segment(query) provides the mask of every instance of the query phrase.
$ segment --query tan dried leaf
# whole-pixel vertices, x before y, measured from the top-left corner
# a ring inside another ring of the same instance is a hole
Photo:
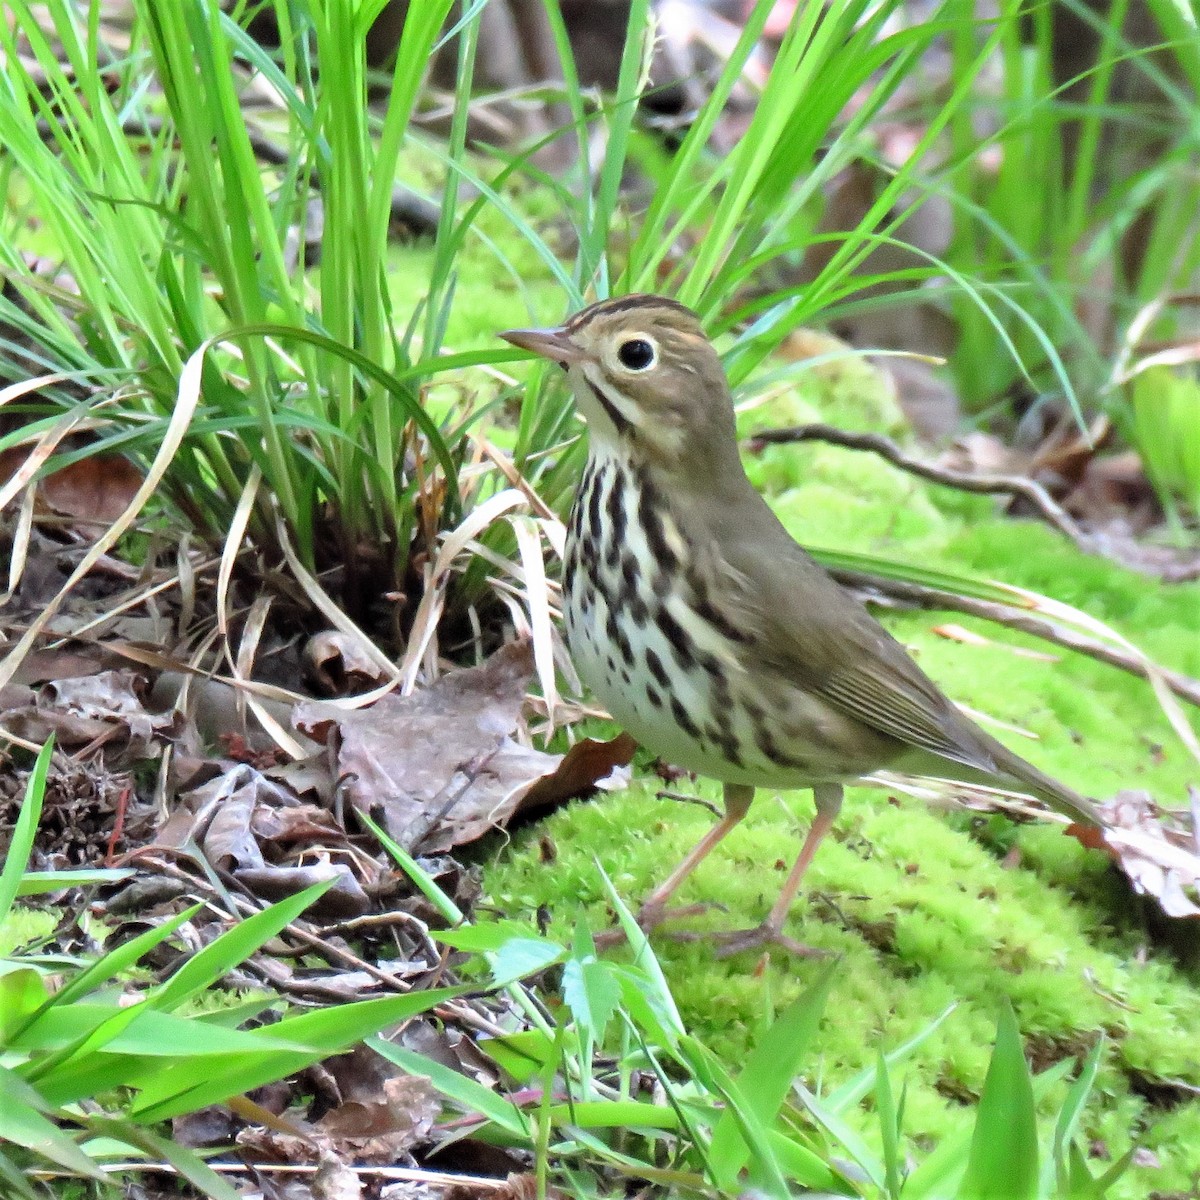
[[[530,784],[558,763],[556,758],[521,746],[514,740],[533,667],[531,643],[527,639],[505,646],[479,667],[447,673],[429,687],[405,697],[388,694],[369,708],[353,711],[322,703],[299,706],[293,719],[298,728],[316,738],[336,728],[338,769],[352,805],[365,812],[381,812],[391,834],[407,848],[433,854],[473,839],[506,820]]]
[[[533,667],[532,646],[527,638],[503,647],[481,666],[448,673],[427,688],[407,696],[387,695],[369,707],[352,711],[330,703],[299,705],[293,718],[298,729],[313,737],[334,738],[337,767],[348,799],[359,811],[382,815],[390,834],[406,848],[427,855],[441,853],[504,824],[533,791],[536,808],[544,808],[590,788],[622,759],[625,743],[615,759],[603,743],[582,743],[566,759],[531,749],[515,740]]]
[[[321,691],[330,696],[342,696],[356,694],[386,682],[388,677],[381,669],[377,660],[368,653],[361,639],[340,630],[325,630],[312,636],[305,645],[303,655],[306,668]]]
[[[1191,811],[1187,814],[1166,812],[1157,806],[1146,791],[1123,790],[1101,807],[1107,823],[1103,829],[1073,825],[1068,829],[1083,845],[1104,850],[1112,856],[1137,892],[1153,897],[1169,917],[1200,917],[1200,790],[1193,788],[1191,792]]]

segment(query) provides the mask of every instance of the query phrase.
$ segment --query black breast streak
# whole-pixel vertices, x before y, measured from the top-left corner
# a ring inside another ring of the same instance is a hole
[[[593,385],[591,381],[585,380],[586,385],[593,397],[610,419],[619,434],[623,435],[632,428],[629,421],[624,417],[616,407],[603,393],[600,389]]]
[[[720,633],[731,641],[744,644],[752,640],[748,632],[741,629],[722,612],[711,600],[707,584],[702,573],[693,569],[687,572],[686,579],[692,593],[692,606],[698,615]]]
[[[751,721],[755,743],[760,752],[770,761],[778,765],[802,771],[810,769],[811,764],[807,761],[788,754],[780,748],[771,731],[765,711],[755,702],[744,699],[743,706]]]
[[[728,678],[713,655],[704,654],[701,661],[710,681],[710,705],[711,719],[706,726],[705,733],[720,749],[727,761],[740,768],[744,766],[740,745],[731,725],[732,699]]]
[[[653,618],[654,622],[662,632],[674,650],[679,666],[685,671],[695,665],[696,660],[694,644],[684,629],[665,608],[660,608]]]
[[[590,484],[590,489],[587,494],[587,509],[586,534],[590,537],[594,537],[600,523],[601,496],[607,472],[604,468],[598,468],[595,472]]]
[[[727,721],[718,718],[708,724],[705,729],[705,733],[715,744],[719,746],[722,754],[729,763],[739,768],[745,766],[740,751],[740,746]]]
[[[606,531],[605,556],[606,566],[611,570],[617,570],[626,537],[626,518],[625,503],[627,484],[623,470],[618,465],[613,470],[605,507],[608,524]]]
[[[658,653],[651,647],[647,647],[645,657],[647,668],[658,684],[664,688],[670,688],[669,677]]]
[[[625,553],[621,559],[622,597],[631,620],[640,628],[645,626],[649,616],[649,604],[642,594],[640,586],[640,572],[638,563],[632,553]]]
[[[629,639],[616,616],[616,604],[610,601],[608,608],[606,624],[606,632],[610,642],[616,646],[620,653],[623,662],[628,663],[632,660],[632,648]]]
[[[658,489],[646,471],[639,471],[639,498],[637,514],[648,546],[659,572],[655,590],[659,590],[659,581],[665,580],[668,589],[670,584],[670,577],[681,567],[677,556],[666,540],[662,520],[662,513],[665,507]]]
[[[701,731],[691,716],[676,696],[671,696],[669,702],[671,714],[676,723],[689,737],[698,742],[702,741]]]

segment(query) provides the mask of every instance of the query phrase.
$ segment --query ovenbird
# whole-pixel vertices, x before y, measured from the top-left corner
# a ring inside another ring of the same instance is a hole
[[[655,295],[630,295],[593,304],[556,328],[513,330],[499,336],[562,366],[588,425],[589,454],[570,517],[564,564],[564,613],[568,643],[580,675],[630,735],[667,761],[724,783],[725,815],[646,901],[639,916],[646,927],[663,920],[668,899],[702,859],[745,816],[756,788],[812,789],[817,815],[768,918],[755,928],[720,936],[727,954],[773,940],[800,954],[808,949],[782,934],[783,923],[809,863],[840,809],[844,784],[879,770],[986,784],[1027,792],[1086,825],[1101,823],[1094,805],[1016,755],[961,714],[894,638],[791,537],[747,478],[739,457],[731,393],[719,358],[693,311]]]

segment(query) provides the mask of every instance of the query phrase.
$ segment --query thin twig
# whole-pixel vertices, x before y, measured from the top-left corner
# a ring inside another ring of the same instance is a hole
[[[655,793],[655,798],[661,800],[667,800],[680,803],[697,806],[707,809],[714,817],[721,818],[723,814],[719,807],[707,799],[698,796],[666,790],[660,790]]]
[[[752,446],[810,441],[820,441],[846,448],[873,452],[903,470],[926,480],[972,493],[1016,496],[1026,500],[1034,506],[1045,520],[1082,550],[1091,553],[1096,551],[1095,542],[1039,483],[1025,476],[958,471],[909,456],[891,439],[876,433],[846,431],[824,423],[807,423],[802,425],[756,432],[750,440]]]
[[[983,600],[928,586],[853,570],[831,569],[830,573],[843,585],[863,591],[879,593],[924,609],[945,609],[977,616],[1075,651],[1145,679],[1150,678],[1145,661],[1139,657],[1077,632],[1058,623],[1003,604]],[[1177,671],[1159,665],[1155,669],[1170,691],[1183,700],[1200,707],[1200,681]]]
[[[387,989],[403,994],[413,990],[412,984],[375,965],[346,949],[321,938],[303,927],[297,919],[285,926],[279,936],[293,938],[325,959],[335,970],[349,968],[366,973]],[[136,858],[139,863],[160,873],[186,882],[197,891],[216,895],[217,891],[210,881],[193,876],[166,860],[155,857],[154,852],[170,852],[172,848],[157,846],[147,846],[123,856],[125,862]],[[242,915],[253,915],[262,910],[264,904],[238,881],[224,872],[216,872],[222,883],[230,888],[229,899]],[[236,914],[230,914],[214,907],[223,919],[236,919]],[[242,966],[252,966],[251,959]]]
[[[506,1180],[474,1175],[466,1175],[415,1168],[345,1164],[345,1169],[364,1179],[409,1182],[430,1186],[472,1189],[513,1195],[512,1184]],[[312,1176],[322,1169],[322,1164],[229,1163],[209,1159],[205,1165],[218,1173],[230,1174],[270,1173],[283,1175]],[[132,1160],[128,1162],[97,1163],[98,1167],[107,1173],[157,1172],[176,1175],[180,1173],[172,1163]],[[50,1169],[36,1169],[29,1172],[30,1176],[38,1179],[77,1178],[76,1174]]]

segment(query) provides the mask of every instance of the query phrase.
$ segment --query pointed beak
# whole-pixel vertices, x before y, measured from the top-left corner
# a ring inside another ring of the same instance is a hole
[[[585,352],[571,340],[563,327],[542,329],[517,329],[498,333],[499,337],[514,345],[557,363],[565,369],[570,363],[581,361],[586,357]]]

